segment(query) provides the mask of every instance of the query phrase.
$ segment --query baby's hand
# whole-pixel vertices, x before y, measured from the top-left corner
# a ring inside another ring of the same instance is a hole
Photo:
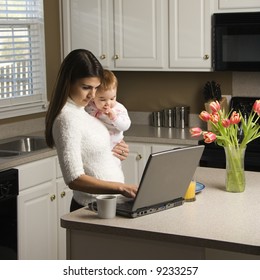
[[[116,117],[116,115],[114,111],[110,108],[106,110],[105,114],[108,116],[110,120],[114,120]]]

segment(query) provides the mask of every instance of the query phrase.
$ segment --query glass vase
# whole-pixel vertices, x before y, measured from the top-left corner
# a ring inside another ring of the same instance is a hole
[[[237,193],[242,192],[245,190],[245,177],[244,162],[245,152],[246,148],[237,147],[231,146],[226,146],[228,147],[224,147],[225,151],[226,161],[226,191],[231,192]]]

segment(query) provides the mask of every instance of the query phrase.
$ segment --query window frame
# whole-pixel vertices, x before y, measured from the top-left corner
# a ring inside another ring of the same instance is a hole
[[[37,39],[36,45],[37,55],[36,54],[37,62],[37,67],[32,63],[30,70],[33,76],[23,79],[27,87],[27,90],[20,90],[18,95],[14,92],[12,92],[16,86],[13,84],[17,83],[17,79],[10,79],[13,85],[8,89],[4,86],[0,87],[0,96],[4,97],[5,91],[9,92],[8,93],[5,98],[0,98],[0,119],[4,119],[37,113],[45,112],[47,109],[46,73],[45,48],[44,17],[43,4],[43,0],[25,0],[23,4],[22,1],[10,1],[10,5],[13,8],[17,7],[21,4],[27,7],[32,4],[33,16],[28,18],[21,13],[21,17],[12,17],[11,11],[9,17],[9,10],[3,11],[4,5],[9,5],[8,1],[4,0],[0,0],[0,31],[4,30],[7,34],[7,30],[18,30],[19,26],[27,30],[29,34],[33,26]],[[5,42],[0,40],[0,70],[1,68],[1,63],[3,65],[2,69],[3,69],[5,60],[3,60],[8,58],[3,49]],[[18,72],[17,60],[16,59],[17,54],[10,59],[12,65],[11,70]],[[2,74],[0,72],[0,84],[5,82],[14,75],[11,74]],[[27,63],[31,63],[35,58],[32,54],[33,48],[28,46],[28,56],[33,58],[27,59]],[[39,84],[37,90],[35,90],[37,82]],[[17,47],[13,47],[14,52]],[[32,83],[30,83],[29,79],[32,79]],[[4,36],[4,32],[2,32],[2,36]],[[32,91],[28,90],[32,87]],[[1,55],[1,49],[3,50]]]

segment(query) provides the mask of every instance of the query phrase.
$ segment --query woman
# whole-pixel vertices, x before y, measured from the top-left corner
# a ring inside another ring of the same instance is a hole
[[[107,129],[99,120],[89,115],[84,108],[95,96],[96,91],[100,84],[103,77],[103,68],[94,55],[89,51],[82,49],[78,49],[73,51],[66,57],[61,65],[56,84],[46,117],[46,141],[49,147],[56,148],[61,168],[65,182],[73,191],[73,197],[71,205],[71,211],[75,210],[86,205],[94,200],[96,194],[112,193],[134,198],[138,189],[135,185],[125,184],[124,179],[123,172],[112,156],[116,156],[121,159],[125,159],[128,153],[128,147],[123,141],[113,149],[114,155],[112,153],[110,149],[110,137]]]

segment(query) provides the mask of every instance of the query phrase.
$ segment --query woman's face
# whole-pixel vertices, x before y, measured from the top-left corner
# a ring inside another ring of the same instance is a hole
[[[89,101],[95,97],[96,91],[100,84],[100,78],[96,77],[92,77],[88,78],[83,78],[78,80],[71,86],[71,90],[69,95],[72,100],[79,106],[85,107],[89,102]]]

